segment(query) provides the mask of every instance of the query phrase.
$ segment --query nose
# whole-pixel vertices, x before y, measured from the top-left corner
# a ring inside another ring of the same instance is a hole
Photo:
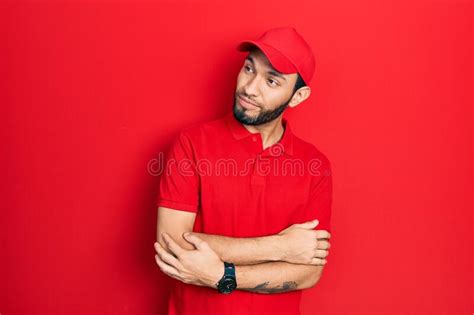
[[[252,97],[256,97],[258,94],[258,90],[259,78],[256,76],[255,76],[245,85],[243,90],[244,90],[245,95],[251,100],[253,101]]]

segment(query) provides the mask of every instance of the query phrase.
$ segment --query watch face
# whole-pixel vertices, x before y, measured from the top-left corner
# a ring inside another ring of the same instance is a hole
[[[226,277],[220,281],[218,285],[219,292],[224,293],[229,293],[236,288],[236,282],[235,278],[231,277]]]

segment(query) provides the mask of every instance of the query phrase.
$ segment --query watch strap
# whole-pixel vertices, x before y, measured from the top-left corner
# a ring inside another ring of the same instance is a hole
[[[236,277],[235,274],[235,267],[233,263],[225,262],[224,261],[224,265],[225,269],[224,272],[224,276]]]

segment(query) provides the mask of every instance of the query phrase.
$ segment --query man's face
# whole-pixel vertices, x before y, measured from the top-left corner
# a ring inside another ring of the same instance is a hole
[[[297,77],[297,73],[287,74],[282,74],[275,70],[261,50],[257,49],[250,53],[246,58],[237,79],[237,87],[234,96],[234,101],[233,112],[237,120],[246,125],[258,125],[266,123],[275,119],[281,115],[287,107],[293,96],[293,91]],[[254,104],[252,105],[241,101],[241,96],[245,100]]]

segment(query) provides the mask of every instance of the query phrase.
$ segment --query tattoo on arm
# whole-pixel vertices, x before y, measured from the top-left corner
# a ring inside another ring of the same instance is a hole
[[[297,283],[294,281],[289,281],[285,282],[280,286],[272,287],[268,287],[269,282],[268,281],[258,285],[254,288],[245,289],[251,291],[252,291],[260,293],[279,293],[294,290],[297,288]]]

